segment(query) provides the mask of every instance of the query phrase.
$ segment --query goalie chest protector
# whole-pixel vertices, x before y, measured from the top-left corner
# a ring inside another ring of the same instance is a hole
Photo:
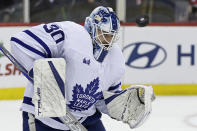
[[[96,61],[93,55],[93,48],[92,41],[88,33],[85,28],[79,25],[75,25],[82,30],[72,30],[72,28],[65,27],[67,32],[71,32],[66,34],[68,39],[64,46],[65,52],[64,57],[66,61],[66,91],[68,106],[74,114],[78,115],[82,117],[85,116],[89,116],[95,113],[96,110],[93,104],[102,97],[102,90],[106,90],[115,83],[120,80],[124,72],[124,59],[120,48],[116,45],[113,46],[102,63]],[[75,26],[73,23],[68,23],[71,25],[68,27]]]

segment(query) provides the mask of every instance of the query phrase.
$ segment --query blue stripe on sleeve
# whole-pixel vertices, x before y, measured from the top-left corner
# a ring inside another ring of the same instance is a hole
[[[111,91],[119,88],[121,84],[121,81],[120,83],[114,86],[112,86],[107,90],[110,91]]]
[[[11,37],[11,41],[13,41],[27,49],[35,53],[36,54],[37,54],[45,58],[47,57],[46,54],[43,53],[36,49],[32,47],[27,44],[26,44],[20,40],[14,37]]]
[[[62,79],[61,78],[61,77],[57,71],[53,63],[51,62],[53,61],[48,61],[50,67],[52,72],[53,72],[53,74],[60,89],[65,99],[65,88],[64,90],[65,86],[64,88],[64,83]]]
[[[49,48],[44,41],[43,41],[37,36],[30,31],[28,30],[23,31],[30,36],[35,40],[45,49],[48,54],[48,58],[51,58],[51,52]]]
[[[108,97],[108,98],[104,100],[106,105],[108,104],[117,97],[125,92],[127,90],[123,90],[122,92],[115,94],[110,97]]]
[[[24,96],[23,103],[34,106],[34,104],[32,102],[32,98]]]

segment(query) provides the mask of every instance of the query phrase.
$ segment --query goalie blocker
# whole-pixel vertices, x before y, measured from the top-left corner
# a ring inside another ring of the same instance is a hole
[[[143,124],[150,114],[152,110],[151,102],[155,99],[155,96],[153,90],[151,86],[137,85],[133,86],[132,86],[122,91],[117,93],[113,93],[108,91],[104,91],[103,93],[106,105],[107,105],[108,113],[110,116],[111,117],[119,121],[121,121],[128,124],[131,127],[129,128],[134,128],[138,127],[142,124]]]
[[[87,131],[83,125],[71,114],[67,108],[66,104],[65,93],[65,86],[66,68],[66,64],[64,59],[62,58],[50,58],[46,59],[40,59],[35,61],[33,70],[34,80],[34,91],[33,102],[35,106],[35,114],[36,118],[51,117],[59,117],[62,122],[68,126],[71,131]]]
[[[35,116],[38,117],[54,117],[54,116],[58,117],[65,116],[66,114],[66,104],[64,84],[65,84],[65,63],[64,59],[60,58],[56,59],[53,58],[49,59],[44,59],[36,60],[34,64],[34,70],[33,68],[34,76],[34,95],[33,100],[35,107]]]

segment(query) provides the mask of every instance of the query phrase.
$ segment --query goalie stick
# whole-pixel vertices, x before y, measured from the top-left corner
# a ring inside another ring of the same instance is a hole
[[[66,108],[66,116],[59,117],[59,118],[64,124],[68,126],[71,131],[87,131],[87,129],[72,115],[69,111],[67,106]],[[33,83],[33,78],[30,76],[28,71],[16,60],[8,50],[4,47],[3,43],[0,43],[0,49],[3,54],[19,69],[24,75],[25,77]],[[54,117],[56,117],[55,115]]]

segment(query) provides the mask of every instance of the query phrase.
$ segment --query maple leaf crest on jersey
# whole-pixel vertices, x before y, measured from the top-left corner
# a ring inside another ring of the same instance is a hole
[[[77,84],[74,86],[72,98],[73,99],[68,106],[75,111],[77,110],[80,111],[88,110],[88,108],[89,108],[98,100],[102,97],[102,92],[97,92],[96,94],[96,92],[99,88],[99,79],[97,76],[97,78],[90,82],[90,84],[87,84],[87,86],[85,90],[86,91],[84,91],[82,86]]]

